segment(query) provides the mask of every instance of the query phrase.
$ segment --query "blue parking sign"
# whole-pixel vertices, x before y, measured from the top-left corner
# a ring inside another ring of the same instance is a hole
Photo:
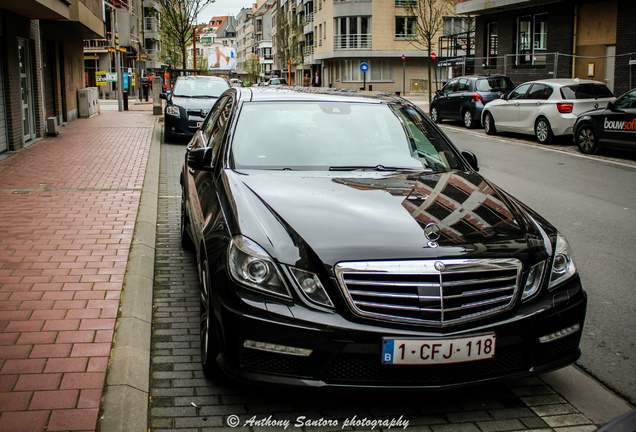
[[[360,65],[360,70],[363,72],[367,72],[369,70],[369,66],[368,63],[364,62],[363,61]]]

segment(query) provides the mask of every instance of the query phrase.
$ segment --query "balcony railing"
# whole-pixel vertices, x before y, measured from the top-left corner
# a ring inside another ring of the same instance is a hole
[[[115,8],[121,8],[125,9],[129,11],[134,15],[136,15],[136,8],[135,8],[133,3],[129,0],[105,0],[105,3]]]
[[[334,3],[369,3],[373,0],[334,0]]]
[[[352,34],[350,35],[334,35],[334,50],[372,50],[372,34]]]
[[[83,42],[84,47],[84,51],[102,51],[107,50],[110,45],[110,40],[104,39],[85,39]]]
[[[413,7],[417,7],[418,0],[395,0],[395,7],[403,7],[410,4]]]

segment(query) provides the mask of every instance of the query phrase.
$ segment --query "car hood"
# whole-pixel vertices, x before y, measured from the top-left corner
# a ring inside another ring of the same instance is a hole
[[[212,107],[218,98],[216,97],[197,98],[183,97],[174,96],[170,99],[172,104],[183,108],[188,110],[209,109]]]
[[[522,257],[535,248],[543,249],[546,234],[536,221],[548,224],[538,216],[529,218],[524,210],[503,192],[476,173],[456,172],[433,174],[385,174],[348,172],[345,176],[327,172],[322,176],[306,175],[301,172],[244,172],[224,171],[237,231],[257,242],[279,261],[292,265],[314,253],[327,267],[343,261],[478,257]],[[427,235],[426,226],[433,223],[441,229],[441,236],[436,240],[434,235]]]

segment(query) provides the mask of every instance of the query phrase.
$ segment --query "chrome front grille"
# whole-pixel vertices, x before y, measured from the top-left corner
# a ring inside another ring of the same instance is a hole
[[[455,324],[480,318],[507,310],[511,308],[520,285],[522,263],[516,259],[477,259],[475,260],[443,260],[352,262],[339,263],[335,268],[337,279],[346,299],[354,312],[360,316],[384,320],[425,324],[441,326]]]

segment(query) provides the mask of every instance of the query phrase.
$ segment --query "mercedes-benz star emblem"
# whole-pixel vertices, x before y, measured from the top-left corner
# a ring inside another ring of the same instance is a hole
[[[424,230],[425,235],[428,240],[434,242],[436,242],[441,236],[441,228],[434,223],[432,222],[427,224]]]
[[[444,271],[445,267],[445,265],[444,263],[440,261],[436,261],[434,264],[435,269],[439,271],[440,272]]]
[[[203,110],[202,108],[201,113],[201,117],[205,118],[207,115],[209,111],[207,110]]]

